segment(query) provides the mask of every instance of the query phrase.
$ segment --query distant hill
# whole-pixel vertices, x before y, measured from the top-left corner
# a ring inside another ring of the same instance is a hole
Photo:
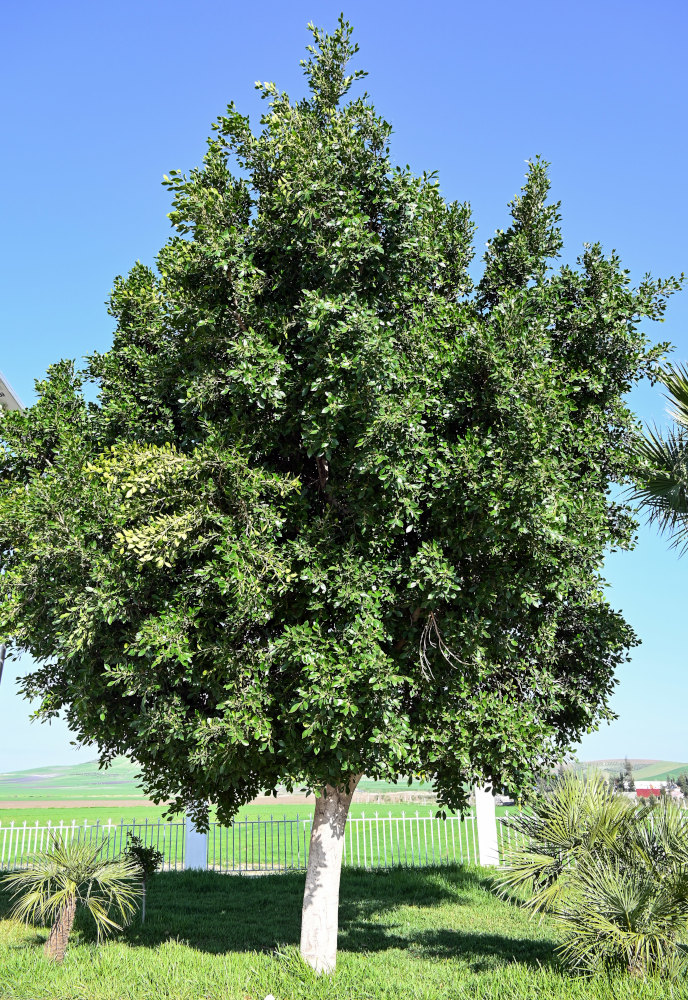
[[[688,763],[668,762],[661,762],[661,766],[655,765],[640,769],[636,774],[634,769],[634,777],[643,780],[665,780],[669,778],[675,778],[682,774],[688,773]]]
[[[669,777],[676,777],[683,773],[688,773],[688,763],[650,759],[641,759],[629,758],[635,780],[665,780]],[[608,775],[616,775],[624,769],[625,757],[581,762],[574,762],[573,766],[575,770],[583,772],[599,771]]]
[[[22,802],[75,799],[91,799],[105,803],[112,799],[146,798],[137,781],[138,767],[126,758],[120,756],[106,769],[100,769],[97,761],[68,766],[45,767],[0,774],[0,800]]]
[[[68,800],[93,801],[94,805],[124,800],[148,801],[137,781],[138,767],[125,757],[119,757],[106,769],[99,769],[97,761],[68,766],[46,767],[0,774],[0,802],[30,806],[32,802],[64,802]],[[427,783],[414,782],[410,789],[406,780],[395,784],[373,780],[362,779],[359,788],[361,792],[384,794],[392,792],[431,791],[431,786]]]
[[[46,767],[0,774],[0,802],[29,806],[34,802],[92,801],[94,805],[125,800],[140,800],[143,805],[147,800],[137,780],[138,767],[126,758],[118,757],[108,769],[99,769],[97,760],[79,765]],[[688,772],[688,763],[647,759],[631,759],[634,777],[639,780],[662,780]],[[405,781],[394,784],[363,779],[359,787],[360,791],[379,794],[392,792],[417,791],[430,791],[430,784],[414,782],[411,790]],[[573,763],[574,770],[584,773],[596,770],[606,775],[617,775],[624,765],[624,758],[608,759]]]

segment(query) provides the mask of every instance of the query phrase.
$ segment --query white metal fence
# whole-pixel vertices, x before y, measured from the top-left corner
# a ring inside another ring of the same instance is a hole
[[[477,863],[478,853],[475,818],[472,813],[463,817],[451,816],[443,820],[431,815],[421,816],[417,811],[414,815],[382,816],[351,818],[347,821],[343,864],[355,867],[372,867],[385,868],[399,866],[421,867],[451,863]]]
[[[507,821],[510,815],[518,815],[520,810],[515,809],[505,810],[503,815],[496,818],[497,831],[498,851],[500,859],[502,859],[504,850],[519,846],[525,839],[524,835],[511,828]]]
[[[0,823],[0,870],[16,869],[26,867],[31,855],[50,847],[53,837],[57,835],[69,844],[72,840],[83,841],[101,847],[101,857],[111,858],[120,854],[127,847],[127,836],[130,832],[141,839],[145,844],[161,851],[163,855],[162,869],[183,868],[184,844],[184,822],[144,821],[127,821],[123,819],[118,824],[111,821],[79,824],[75,821],[54,823],[50,821],[45,825],[33,824]]]
[[[478,848],[475,815],[451,816],[443,820],[431,814],[409,813],[381,815],[377,813],[349,818],[346,829],[343,860],[345,866],[362,868],[423,867],[453,863],[478,864]],[[185,822],[122,821],[118,823],[90,823],[0,824],[0,870],[18,869],[27,866],[32,854],[49,846],[55,833],[67,841],[85,841],[101,847],[103,857],[115,857],[126,848],[129,832],[162,853],[164,870],[184,868],[185,858]],[[227,873],[251,873],[305,869],[307,865],[312,818],[271,818],[242,819],[227,827],[211,822],[207,838],[206,868]]]

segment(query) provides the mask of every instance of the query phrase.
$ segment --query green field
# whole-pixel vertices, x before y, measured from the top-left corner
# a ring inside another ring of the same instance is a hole
[[[146,799],[137,781],[137,766],[125,758],[117,758],[109,768],[100,770],[96,761],[66,767],[47,767],[0,774],[0,801],[11,803],[11,813],[22,810],[22,820],[40,818],[40,811],[30,812],[32,804],[42,802],[88,801],[93,804],[76,811],[83,818],[94,816],[102,820],[123,814],[152,819],[163,814],[163,808],[144,804]],[[657,760],[653,761],[632,761],[634,777],[638,780],[659,780],[688,772],[688,763]],[[360,792],[383,795],[393,792],[431,792],[430,783],[413,782],[410,787],[404,779],[396,784],[363,778],[359,786]],[[623,766],[623,759],[611,759],[593,762],[579,762],[574,765],[577,770],[586,771],[593,769],[608,774],[617,774]],[[5,821],[10,809],[0,809],[0,820]],[[127,799],[127,807],[113,804]],[[377,808],[386,809],[389,804],[383,801]],[[70,820],[76,815],[69,809]],[[284,807],[276,805],[276,810],[281,811]],[[409,803],[408,808],[419,808]]]
[[[662,762],[633,771],[634,779],[641,780],[666,780],[669,778],[675,778],[684,773],[688,773],[688,763],[672,762],[668,762],[662,761]]]
[[[75,822],[79,825],[88,824],[126,821],[140,823],[145,821],[154,822],[163,815],[163,807],[134,807],[116,808],[98,805],[91,807],[54,807],[46,808],[16,807],[0,810],[0,822],[3,826],[13,822],[18,826],[25,822],[29,825],[43,825]],[[437,813],[434,807],[424,804],[389,802],[379,804],[353,802],[350,812],[351,817],[398,816],[433,816]],[[237,821],[260,819],[269,820],[271,816],[275,819],[309,818],[313,812],[313,804],[282,804],[278,799],[273,807],[251,804],[240,808]],[[511,810],[504,807],[497,807],[497,815],[503,815]]]
[[[23,802],[19,802],[17,807],[0,809],[0,824],[4,825],[11,822],[20,823],[26,822],[33,825],[37,822],[41,825],[63,821],[68,824],[74,821],[78,824],[86,822],[90,825],[98,821],[103,823],[109,820],[118,822],[122,819],[139,822],[156,820],[163,815],[163,807],[130,806],[124,807],[114,807],[106,805],[97,805],[86,807],[33,807]]]
[[[681,774],[688,773],[688,763],[684,763],[673,761],[655,760],[651,761],[630,759],[634,780],[663,780],[669,777],[676,777]],[[579,772],[600,772],[606,776],[610,775],[616,777],[624,768],[624,758],[617,758],[586,762],[575,762],[573,766]]]
[[[685,986],[626,978],[589,980],[573,977],[560,970],[555,953],[557,930],[549,920],[530,920],[520,908],[495,896],[486,871],[456,868],[368,873],[345,870],[342,875],[338,966],[334,976],[316,978],[301,961],[297,951],[304,875],[294,874],[248,878],[194,872],[157,874],[149,886],[146,925],[135,922],[118,938],[98,946],[91,927],[80,918],[64,964],[58,967],[43,960],[42,947],[47,931],[7,920],[8,900],[0,894],[0,996],[5,1000],[259,1000],[271,993],[278,1000],[533,1000],[678,1000],[687,996]]]

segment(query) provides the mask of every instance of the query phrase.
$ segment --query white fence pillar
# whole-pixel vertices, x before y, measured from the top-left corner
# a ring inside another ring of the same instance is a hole
[[[208,860],[208,851],[207,834],[199,832],[196,828],[191,818],[187,816],[185,822],[184,869],[206,869]]]
[[[479,862],[481,866],[499,866],[499,855],[497,833],[497,824],[494,794],[490,786],[474,786]]]

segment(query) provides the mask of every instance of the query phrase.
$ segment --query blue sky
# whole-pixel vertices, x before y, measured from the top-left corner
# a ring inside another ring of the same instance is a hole
[[[168,195],[160,184],[163,172],[199,164],[211,123],[231,99],[256,122],[262,106],[253,87],[254,80],[272,80],[294,96],[303,93],[302,59],[308,20],[332,27],[342,3],[273,2],[121,0],[115,4],[26,1],[4,8],[0,46],[3,154],[0,164],[4,233],[0,246],[0,366],[26,403],[33,399],[33,383],[53,360],[107,348],[113,328],[104,305],[114,277],[138,259],[149,263],[169,234]],[[688,271],[685,108],[688,72],[684,53],[688,11],[684,0],[652,5],[636,0],[557,4],[543,0],[376,2],[352,0],[344,7],[361,48],[357,65],[370,71],[365,84],[377,107],[394,125],[393,155],[417,170],[438,170],[444,195],[471,202],[478,226],[477,248],[507,219],[506,204],[521,185],[527,159],[539,153],[552,163],[553,196],[562,201],[566,259],[574,260],[584,241],[600,241],[606,250],[617,249],[634,278]],[[609,600],[624,613],[644,642],[622,671],[613,704],[620,719],[585,739],[578,753],[583,759],[627,755],[688,761],[684,719],[686,652],[683,627],[688,558],[680,560],[654,532],[642,528],[637,550],[608,559]],[[74,751],[63,726],[28,726],[28,706],[13,694],[11,663],[0,687],[0,770],[93,758],[93,750]],[[672,340],[675,360],[688,360],[688,291],[672,300],[664,326],[653,327],[654,338]],[[633,406],[644,420],[665,421],[660,391],[646,387],[633,394]]]

